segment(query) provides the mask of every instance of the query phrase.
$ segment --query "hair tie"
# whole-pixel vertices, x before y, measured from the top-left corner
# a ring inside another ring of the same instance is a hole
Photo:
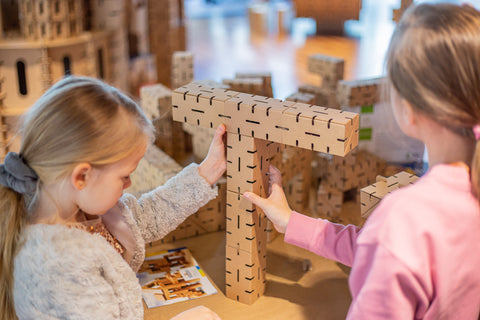
[[[12,189],[21,194],[34,194],[36,190],[38,179],[36,172],[26,163],[22,156],[14,152],[9,152],[6,156],[3,164],[0,165],[0,184]]]
[[[475,138],[477,141],[480,140],[480,125],[476,125],[473,127],[473,131]]]

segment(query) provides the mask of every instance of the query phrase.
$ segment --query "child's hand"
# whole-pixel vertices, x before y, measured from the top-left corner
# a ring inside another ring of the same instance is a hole
[[[261,208],[279,232],[284,234],[292,211],[289,206],[282,187],[281,173],[278,169],[271,165],[270,166],[270,196],[267,198],[263,198],[251,192],[246,192],[242,195],[254,204]]]
[[[199,173],[211,186],[222,176],[226,169],[227,165],[225,153],[225,145],[224,141],[225,131],[225,127],[223,124],[218,127],[216,131],[208,152],[207,156],[199,166]]]
[[[170,319],[173,320],[221,320],[221,318],[214,312],[208,308],[204,306],[199,306],[185,311],[179,314],[172,318]]]

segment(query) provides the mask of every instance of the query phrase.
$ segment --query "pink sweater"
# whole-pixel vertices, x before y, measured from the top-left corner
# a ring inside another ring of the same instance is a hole
[[[285,235],[285,241],[352,267],[349,282],[352,300],[347,319],[479,319],[480,306],[480,212],[477,200],[471,193],[471,186],[468,172],[462,167],[446,165],[437,165],[413,185],[399,190],[387,196],[370,216],[361,230],[353,225],[345,226],[318,219],[307,217],[295,212],[291,216]]]

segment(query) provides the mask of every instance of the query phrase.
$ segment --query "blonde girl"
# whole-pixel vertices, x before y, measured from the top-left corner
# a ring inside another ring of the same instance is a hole
[[[280,232],[285,232],[285,241],[299,246],[352,267],[349,282],[352,300],[347,319],[478,319],[480,308],[480,254],[478,247],[480,240],[479,180],[480,166],[480,13],[471,7],[446,4],[429,5],[423,4],[408,9],[393,34],[387,57],[387,69],[391,90],[391,100],[396,120],[402,130],[408,135],[424,142],[429,153],[429,171],[413,185],[399,190],[386,197],[367,220],[363,228],[334,224],[325,220],[307,217],[290,210],[282,192],[280,172],[273,167],[271,176],[272,192],[267,200],[250,193],[244,195],[263,209]]]
[[[161,238],[217,194],[217,189],[212,186],[226,168],[222,137],[224,129],[221,125],[217,131],[208,156],[200,165],[192,164],[164,185],[142,196],[139,200],[122,192],[131,185],[130,177],[144,153],[153,133],[152,125],[133,101],[114,88],[98,80],[78,77],[68,77],[53,85],[28,111],[21,131],[22,141],[19,153],[8,153],[0,169],[0,281],[0,311],[4,319],[121,319],[143,319],[141,292],[135,273],[143,261],[145,243]],[[178,319],[219,319],[216,315],[205,307],[181,314]]]

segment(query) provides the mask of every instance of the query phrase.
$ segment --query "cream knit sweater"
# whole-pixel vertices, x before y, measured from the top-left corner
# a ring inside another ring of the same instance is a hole
[[[217,195],[217,189],[211,187],[198,173],[198,165],[192,164],[162,186],[144,195],[139,199],[127,194],[120,199],[118,205],[102,218],[109,231],[123,244],[127,251],[123,258],[101,235],[93,235],[81,230],[58,225],[35,224],[26,228],[23,235],[23,245],[14,261],[14,298],[16,311],[19,319],[143,319],[143,307],[141,297],[141,289],[135,274],[145,258],[145,243],[160,239],[175,228],[189,216]]]

